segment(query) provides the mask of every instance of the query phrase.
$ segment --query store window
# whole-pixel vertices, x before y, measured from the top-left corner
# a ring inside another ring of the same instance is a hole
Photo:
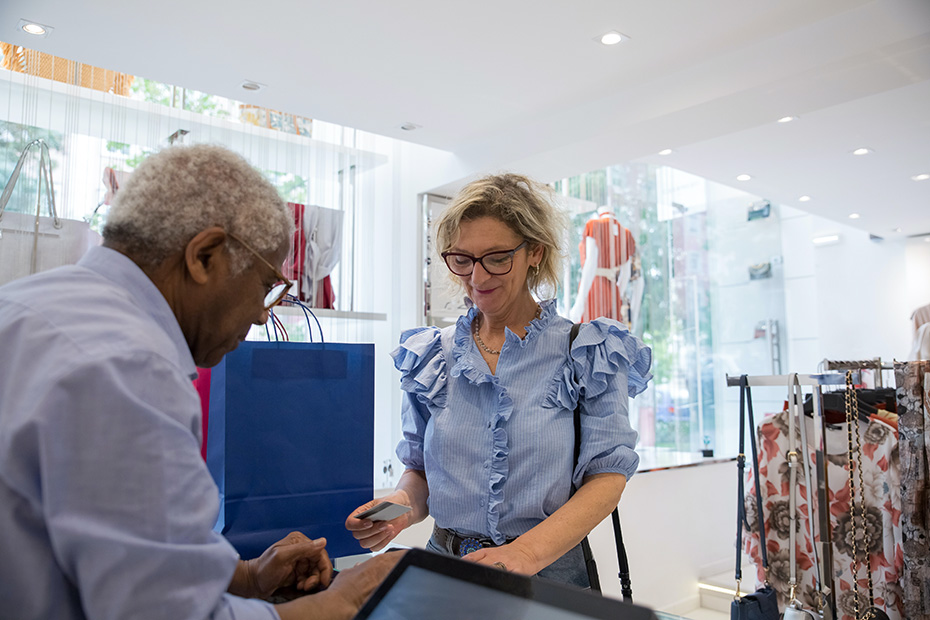
[[[561,292],[560,307],[567,316],[584,291],[580,290],[589,222],[610,217],[622,229],[628,229],[634,250],[615,252],[606,265],[601,257],[601,270],[626,267],[629,273],[616,275],[622,302],[604,304],[584,317],[609,316],[625,322],[654,351],[653,379],[647,391],[631,402],[631,419],[640,434],[639,447],[645,466],[684,463],[707,456],[734,456],[736,426],[728,422],[733,415],[726,407],[725,374],[780,371],[786,345],[780,335],[786,324],[778,207],[755,197],[676,170],[642,164],[625,164],[566,179],[553,184],[571,218],[567,285]],[[588,288],[588,302],[597,304],[592,290],[596,284]]]

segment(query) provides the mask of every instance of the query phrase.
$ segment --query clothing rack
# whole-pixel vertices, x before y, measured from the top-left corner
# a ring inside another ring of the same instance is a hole
[[[875,371],[875,379],[876,383],[875,387],[882,388],[883,384],[882,371],[888,370],[893,372],[895,364],[886,362],[884,364],[879,356],[875,358],[866,360],[832,360],[824,359],[821,365],[824,370],[871,370]]]
[[[832,539],[829,504],[829,492],[826,471],[826,448],[825,444],[826,424],[823,412],[822,387],[829,385],[845,385],[845,375],[836,373],[823,373],[819,374],[797,374],[800,385],[812,387],[812,400],[814,408],[814,432],[813,447],[815,451],[818,511],[817,520],[820,538],[819,547],[820,564],[818,570],[824,596],[823,620],[835,620],[837,616],[836,594],[834,589]],[[747,377],[748,386],[781,387],[788,388],[788,382],[794,375],[762,375]],[[740,386],[740,376],[726,375],[727,386]],[[854,373],[854,380],[858,381],[857,373]],[[799,423],[805,423],[803,419]]]

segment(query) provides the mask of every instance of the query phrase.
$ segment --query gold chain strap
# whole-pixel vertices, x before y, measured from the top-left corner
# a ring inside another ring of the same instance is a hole
[[[848,448],[848,462],[850,497],[850,517],[852,529],[853,572],[853,585],[855,618],[869,620],[873,617],[872,603],[874,599],[872,573],[869,558],[869,550],[871,546],[871,536],[867,526],[862,467],[862,459],[861,440],[857,429],[855,433],[855,449],[853,445],[853,426],[857,424],[859,415],[858,400],[852,380],[852,371],[846,371],[846,388],[845,396]],[[860,600],[858,588],[859,561],[858,556],[858,527],[855,513],[856,499],[856,493],[853,470],[853,461],[854,453],[856,457],[861,498],[859,504],[859,520],[863,529],[863,538],[865,561],[868,579],[869,607],[864,615],[860,615]]]

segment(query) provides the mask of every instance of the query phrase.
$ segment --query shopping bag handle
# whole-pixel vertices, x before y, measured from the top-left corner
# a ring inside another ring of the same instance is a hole
[[[22,152],[0,197],[0,219],[1,219],[22,169],[26,156],[33,147],[39,148],[40,154],[39,172],[40,170],[39,189],[36,207],[36,218],[41,215],[41,198],[42,182],[44,181],[48,204],[54,227],[59,230],[62,225],[58,217],[55,203],[51,162],[49,147],[44,139],[38,138],[29,143]]]

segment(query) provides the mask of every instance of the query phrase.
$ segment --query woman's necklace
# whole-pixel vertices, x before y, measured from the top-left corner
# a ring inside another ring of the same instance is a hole
[[[493,355],[499,355],[502,350],[492,350],[482,340],[479,333],[480,318],[480,314],[475,317],[473,324],[473,334],[476,342],[486,353]],[[534,320],[540,318],[541,314],[541,307],[537,304]]]

